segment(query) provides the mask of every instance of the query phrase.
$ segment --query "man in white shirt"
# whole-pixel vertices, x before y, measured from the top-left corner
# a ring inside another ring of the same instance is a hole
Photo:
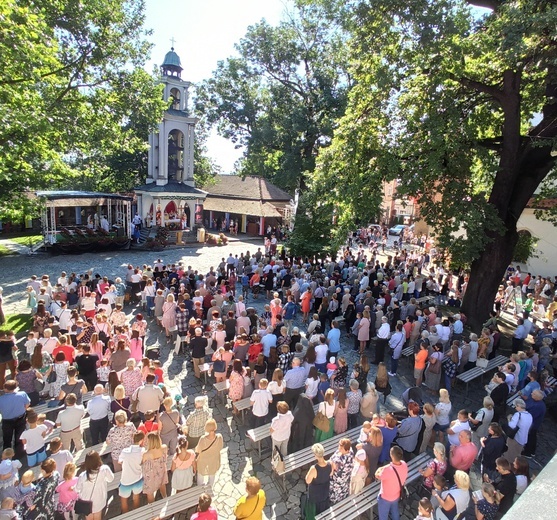
[[[316,356],[315,365],[319,373],[326,373],[326,369],[328,348],[326,337],[323,335],[319,335],[319,343],[315,347]]]
[[[104,388],[100,383],[94,386],[94,395],[87,405],[87,411],[90,417],[89,427],[93,445],[104,441],[107,437],[110,428],[108,416],[111,404],[111,399],[108,395],[104,395]]]
[[[63,449],[71,451],[72,440],[76,451],[83,449],[83,433],[81,427],[81,419],[85,416],[85,411],[83,405],[76,405],[77,399],[76,394],[70,393],[65,398],[66,409],[60,412],[56,420],[56,426],[61,428],[60,436]]]
[[[468,420],[468,413],[465,409],[461,409],[458,414],[458,418],[451,423],[447,432],[450,445],[459,446],[460,444],[459,433],[464,430],[471,430],[470,424]]]
[[[143,488],[142,459],[145,449],[140,446],[143,441],[145,436],[143,432],[139,431],[133,434],[133,444],[123,449],[119,456],[118,462],[122,465],[122,469],[119,490],[119,494],[121,502],[121,510],[123,514],[129,512],[128,504],[128,500],[131,494],[132,498],[133,509],[140,508],[140,499]]]
[[[155,375],[150,374],[147,375],[145,384],[137,389],[132,396],[132,402],[137,401],[137,410],[141,416],[148,410],[158,410],[164,398],[164,394],[160,387],[154,385]]]
[[[387,317],[383,316],[381,319],[381,325],[377,332],[377,338],[376,345],[375,358],[372,364],[378,364],[384,360],[384,356],[386,347],[389,341],[390,335],[390,328]]]

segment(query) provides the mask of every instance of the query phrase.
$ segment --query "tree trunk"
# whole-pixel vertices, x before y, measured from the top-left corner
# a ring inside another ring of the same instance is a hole
[[[473,331],[479,332],[482,325],[489,316],[489,312],[493,309],[494,297],[503,279],[507,268],[512,261],[513,254],[518,238],[518,234],[515,228],[507,231],[504,235],[496,235],[492,243],[488,245],[480,257],[472,263],[469,282],[464,297],[462,309],[467,318],[467,322]]]

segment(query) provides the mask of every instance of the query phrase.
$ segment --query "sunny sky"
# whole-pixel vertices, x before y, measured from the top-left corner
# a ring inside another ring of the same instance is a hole
[[[159,65],[171,46],[171,38],[175,39],[174,48],[180,57],[183,69],[182,78],[197,84],[210,76],[218,61],[226,58],[234,53],[234,45],[245,34],[247,27],[264,18],[273,25],[279,22],[283,13],[289,4],[289,0],[172,0],[146,0],[146,28],[152,29],[153,33],[150,39],[155,44],[146,70],[152,71],[154,64]],[[226,174],[230,172],[235,161],[241,154],[230,142],[214,134],[208,141],[209,153]]]

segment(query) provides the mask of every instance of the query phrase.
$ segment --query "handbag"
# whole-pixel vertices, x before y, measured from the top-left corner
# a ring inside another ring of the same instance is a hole
[[[41,379],[36,378],[33,382],[35,391],[39,393],[41,393],[44,389],[45,385],[45,381]]]
[[[51,365],[51,370],[47,378],[47,382],[51,384],[56,382],[57,378],[57,376],[56,372],[54,368],[54,364]]]
[[[313,420],[312,423],[316,428],[325,433],[329,432],[330,425],[329,421],[325,414],[324,414],[320,411],[318,411]]]
[[[226,363],[224,360],[220,359],[221,360],[215,360],[213,363],[213,372],[220,373],[224,373],[226,370]]]
[[[74,512],[78,515],[84,515],[86,516],[92,514],[93,505],[92,498],[98,477],[98,473],[97,473],[90,497],[90,500],[84,500],[80,498],[77,499],[74,505]]]
[[[272,457],[271,461],[271,465],[274,471],[280,474],[284,473],[285,467],[285,466],[282,454],[279,449],[275,446]]]
[[[482,421],[481,421],[476,424],[469,422],[471,431],[475,432],[476,431],[477,431],[479,427],[483,424],[483,416],[485,413],[485,411],[483,415],[482,413]],[[476,419],[479,412],[477,412],[471,414],[473,419]]]
[[[519,412],[519,417],[517,423],[517,424],[514,428],[510,427],[507,425],[505,429],[505,432],[508,438],[513,439],[514,439],[519,429],[520,423],[521,412]]]
[[[478,358],[476,362],[476,366],[480,368],[485,369],[487,368],[489,362],[487,358]]]

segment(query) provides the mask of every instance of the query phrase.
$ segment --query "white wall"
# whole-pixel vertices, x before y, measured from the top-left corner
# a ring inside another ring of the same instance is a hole
[[[526,265],[522,264],[520,268],[535,275],[548,276],[553,276],[557,275],[557,227],[550,222],[537,219],[534,214],[534,210],[526,208],[517,222],[517,230],[528,230],[532,236],[537,237],[537,258],[530,258]]]

